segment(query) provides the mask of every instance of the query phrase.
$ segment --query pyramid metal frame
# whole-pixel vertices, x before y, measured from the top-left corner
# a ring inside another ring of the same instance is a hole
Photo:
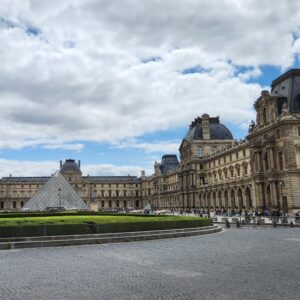
[[[58,170],[41,188],[37,193],[32,196],[28,202],[24,205],[23,210],[27,209],[33,211],[42,211],[47,210],[53,208],[58,208],[68,210],[87,210],[89,209],[87,205],[64,177]]]

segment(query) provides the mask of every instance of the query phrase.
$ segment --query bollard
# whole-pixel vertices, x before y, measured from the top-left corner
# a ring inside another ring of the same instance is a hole
[[[238,228],[242,227],[240,225],[240,223],[237,219],[236,223],[236,227]]]
[[[228,218],[225,223],[226,224],[226,228],[230,228],[230,224],[228,220]]]
[[[275,219],[273,219],[273,227],[277,227],[277,223]]]
[[[290,225],[290,227],[294,227],[294,224],[291,220]]]

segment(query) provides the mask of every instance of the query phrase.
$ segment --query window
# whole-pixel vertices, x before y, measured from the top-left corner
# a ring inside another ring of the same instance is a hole
[[[1,201],[0,204],[0,208],[3,209],[4,207],[4,201]]]
[[[240,158],[239,157],[239,153],[237,151],[236,153],[236,159]]]
[[[124,208],[128,207],[127,206],[127,201],[124,201]]]
[[[226,156],[224,156],[223,161],[225,164],[226,162]]]
[[[112,202],[113,201],[109,200],[109,205],[110,209],[112,206]]]
[[[22,202],[20,203],[22,208],[24,205],[24,201],[20,201]]]
[[[15,210],[17,206],[17,202],[15,201],[13,201],[13,207]]]
[[[246,157],[246,150],[243,150],[243,157]]]
[[[116,206],[119,207],[119,201],[117,199],[116,204]]]
[[[198,147],[197,150],[197,156],[201,158],[204,156],[204,152],[202,147]]]
[[[279,139],[281,135],[280,133],[280,129],[277,129],[276,134],[277,138]],[[298,134],[300,137],[300,126],[298,129]]]
[[[101,207],[104,207],[104,201],[101,201]]]
[[[230,155],[229,157],[230,159],[230,163],[232,160],[232,155]]]
[[[267,152],[266,152],[265,151],[264,158],[265,166],[265,170],[269,170],[268,154]]]
[[[248,173],[248,166],[246,165],[244,165],[244,175],[247,175]]]

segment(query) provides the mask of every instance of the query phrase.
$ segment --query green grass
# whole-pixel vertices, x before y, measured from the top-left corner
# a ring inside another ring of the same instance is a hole
[[[100,215],[92,216],[94,215],[84,216],[69,216],[42,216],[30,217],[22,218],[24,217],[2,218],[0,220],[0,227],[13,226],[29,226],[52,225],[60,225],[64,224],[68,225],[75,224],[107,224],[118,223],[151,222],[167,222],[186,221],[199,220],[200,218],[191,217],[173,216],[132,216],[124,215],[118,216]]]

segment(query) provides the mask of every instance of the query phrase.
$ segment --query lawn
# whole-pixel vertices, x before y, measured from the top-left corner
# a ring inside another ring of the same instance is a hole
[[[58,216],[26,217],[0,218],[0,227],[7,226],[24,226],[47,225],[60,225],[67,224],[65,225],[78,224],[108,224],[117,223],[152,222],[157,222],[196,221],[196,220],[200,221],[200,218],[191,217],[175,216],[127,216],[129,215],[116,216],[102,215],[104,216],[96,215],[73,216],[67,215],[69,216]]]

